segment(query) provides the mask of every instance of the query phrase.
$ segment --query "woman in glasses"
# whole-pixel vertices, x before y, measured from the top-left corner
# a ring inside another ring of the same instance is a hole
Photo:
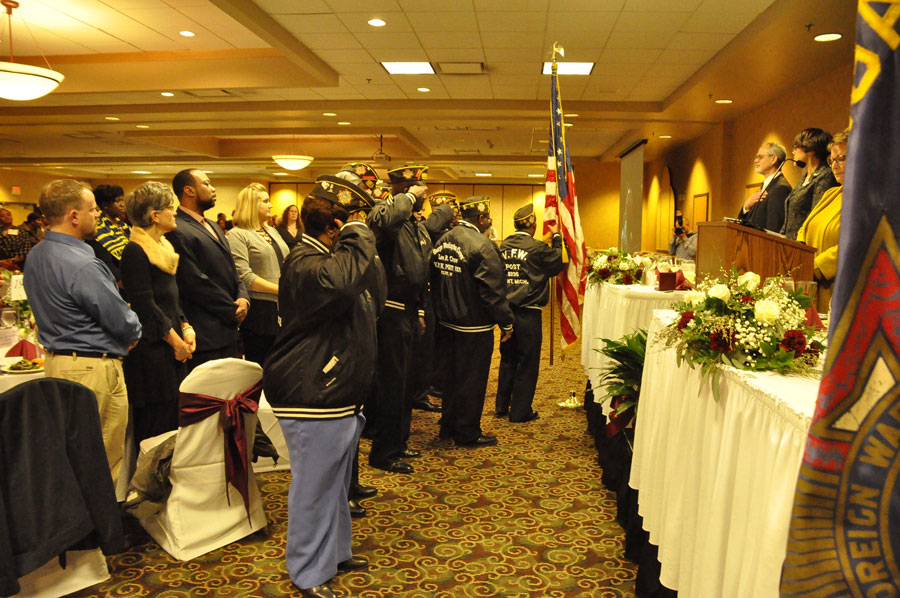
[[[821,312],[828,312],[837,268],[838,244],[843,186],[849,129],[835,135],[829,147],[830,154],[827,160],[838,186],[828,189],[812,210],[798,232],[797,240],[815,247],[814,274],[817,285],[817,309]]]

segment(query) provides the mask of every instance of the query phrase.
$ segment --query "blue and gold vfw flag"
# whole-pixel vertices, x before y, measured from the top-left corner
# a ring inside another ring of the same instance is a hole
[[[850,133],[841,219],[838,270],[833,302],[828,356],[798,480],[781,585],[781,597],[900,597],[900,369],[900,103],[900,1],[885,2],[859,1]]]

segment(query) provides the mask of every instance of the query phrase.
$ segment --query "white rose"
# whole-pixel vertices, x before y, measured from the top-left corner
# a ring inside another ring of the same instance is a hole
[[[619,262],[618,266],[619,270],[624,271],[628,270],[632,268],[632,263],[629,261],[624,259]]]
[[[754,317],[759,322],[772,325],[775,324],[781,314],[781,310],[777,303],[773,301],[763,299],[756,302],[754,308]]]
[[[730,299],[731,295],[730,291],[727,285],[723,284],[717,284],[712,287],[707,291],[708,296],[722,300],[723,302],[727,302]]]
[[[745,286],[750,292],[757,290],[760,284],[761,280],[759,275],[753,272],[748,271],[738,277],[737,281],[739,285]]]
[[[599,264],[602,266],[607,264],[608,260],[608,256],[606,255],[601,255],[599,259]]]
[[[706,296],[703,292],[695,290],[691,290],[686,293],[684,298],[685,302],[689,303],[691,306],[696,307],[702,304],[705,300]]]
[[[649,257],[644,257],[641,262],[643,266],[644,269],[648,269],[652,267],[653,263],[653,260]]]

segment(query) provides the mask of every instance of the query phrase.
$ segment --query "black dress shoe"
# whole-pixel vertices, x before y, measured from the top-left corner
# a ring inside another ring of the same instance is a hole
[[[369,561],[364,557],[354,556],[349,559],[338,564],[337,567],[339,571],[349,571],[366,568],[368,567]]]
[[[351,518],[361,518],[366,516],[367,514],[366,510],[356,501],[352,499],[348,500]]]
[[[383,463],[375,462],[370,462],[370,466],[392,473],[410,474],[414,472],[414,468],[410,464],[398,459],[397,459]]]
[[[438,413],[442,411],[441,406],[430,402],[427,396],[414,402],[412,406],[415,409],[422,410],[428,412],[434,412]]]
[[[466,447],[473,448],[496,445],[498,441],[495,436],[486,435],[482,435],[475,439],[470,441],[464,442],[457,442],[456,444],[461,447]]]
[[[360,484],[352,484],[349,489],[349,498],[356,500],[359,500],[372,497],[378,494],[378,490],[373,487],[364,486]]]
[[[498,417],[504,417],[509,415],[509,409],[504,409],[506,410],[499,410],[495,411],[495,416]]]
[[[335,598],[335,595],[327,584],[324,584],[306,589],[300,589],[301,595],[306,598]]]
[[[417,458],[421,456],[421,452],[415,449],[405,448],[401,453],[401,458]]]
[[[510,419],[511,422],[516,423],[521,423],[533,421],[539,418],[538,412],[532,411],[530,415],[524,419],[516,420]]]

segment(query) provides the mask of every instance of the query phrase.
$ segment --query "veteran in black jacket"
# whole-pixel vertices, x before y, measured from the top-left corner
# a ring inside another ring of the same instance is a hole
[[[333,596],[326,583],[339,571],[367,567],[366,559],[351,555],[351,520],[348,497],[355,451],[366,418],[359,412],[374,374],[376,347],[376,304],[369,286],[376,257],[375,238],[359,213],[350,216],[342,204],[341,188],[332,182],[319,180],[302,205],[301,216],[305,233],[285,261],[278,291],[283,326],[265,363],[263,383],[266,396],[281,426],[288,446],[292,468],[286,559],[289,575],[305,596]]]
[[[533,206],[530,202],[514,213],[514,224],[516,231],[501,243],[500,250],[506,271],[506,295],[515,316],[514,332],[511,338],[500,346],[501,355],[495,413],[499,416],[509,415],[510,422],[525,422],[537,419],[538,413],[531,408],[538,377],[542,339],[542,309],[549,301],[549,279],[558,274],[565,268],[562,259],[562,238],[557,229],[553,231],[551,246],[535,239],[536,223]]]
[[[212,359],[239,356],[238,327],[249,311],[249,294],[238,276],[228,243],[220,227],[214,222],[204,217],[202,213],[216,205],[216,192],[207,175],[200,170],[188,169],[175,174],[172,185],[180,203],[176,216],[177,229],[168,233],[166,237],[180,256],[176,277],[181,302],[186,318],[196,331],[196,350],[187,365],[190,370]]]
[[[512,334],[514,318],[506,297],[506,276],[498,249],[484,234],[492,224],[488,196],[475,196],[460,202],[461,221],[438,241],[433,253],[432,291],[443,341],[441,348],[449,369],[446,373],[441,431],[441,437],[452,437],[458,445],[476,447],[497,444],[496,437],[483,434],[480,424],[493,348],[493,329],[496,324],[502,329],[501,342],[507,341]]]

